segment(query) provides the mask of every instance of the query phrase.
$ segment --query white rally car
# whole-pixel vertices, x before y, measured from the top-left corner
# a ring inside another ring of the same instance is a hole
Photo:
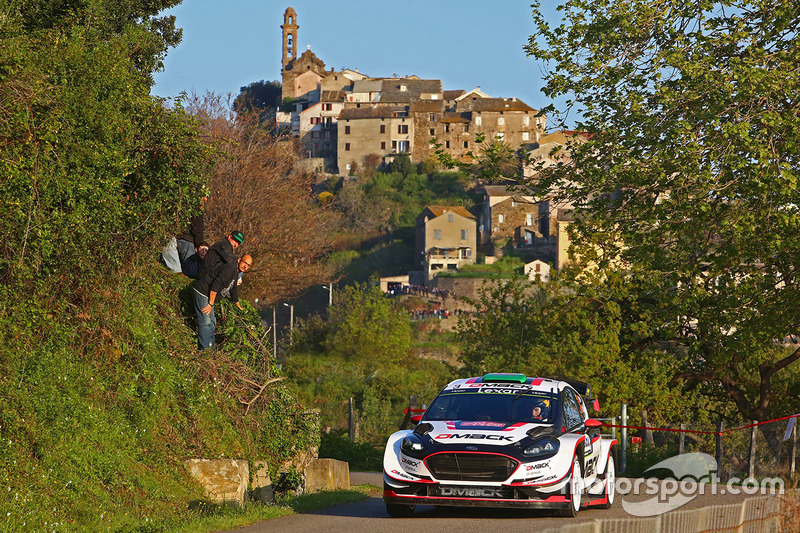
[[[604,439],[600,433],[600,422],[590,418],[581,394],[586,394],[585,385],[515,374],[487,374],[481,377],[453,381],[440,391],[418,422],[414,430],[400,430],[389,437],[384,456],[384,502],[391,517],[411,516],[417,504],[444,506],[467,506],[558,509],[564,516],[573,516],[583,507],[610,508],[614,501],[616,440]]]

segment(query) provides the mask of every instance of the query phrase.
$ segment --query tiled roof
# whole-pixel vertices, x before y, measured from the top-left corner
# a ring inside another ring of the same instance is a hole
[[[468,218],[475,219],[476,217],[471,213],[463,206],[425,206],[435,217],[441,216],[447,212],[451,212],[459,215],[463,217]]]
[[[520,100],[518,99],[494,98],[479,98],[474,102],[473,111],[478,112],[489,112],[512,111],[524,111],[535,112],[535,110]]]
[[[527,193],[532,194],[530,191],[518,186],[514,187],[511,187],[503,185],[483,185],[483,189],[488,196],[506,196],[520,198]]]
[[[416,100],[410,104],[409,112],[442,112],[444,107],[444,102],[440,100]]]
[[[420,99],[422,94],[442,94],[442,88],[441,80],[426,80],[403,78],[383,78],[382,84],[380,101],[384,103],[409,103],[413,100]],[[405,86],[405,90],[401,89]]]
[[[359,93],[380,92],[382,88],[381,80],[369,79],[362,80],[358,80],[354,81],[352,93]]]
[[[453,100],[465,94],[465,92],[462,88],[457,90],[444,90],[443,93],[443,99],[446,100]]]
[[[320,102],[343,102],[346,96],[347,91],[343,91],[321,91]]]

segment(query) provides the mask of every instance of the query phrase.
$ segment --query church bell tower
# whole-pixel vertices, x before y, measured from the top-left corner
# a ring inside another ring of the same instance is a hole
[[[282,71],[286,70],[287,65],[297,57],[297,34],[298,28],[296,11],[290,6],[284,13],[284,24],[280,26],[282,30]]]

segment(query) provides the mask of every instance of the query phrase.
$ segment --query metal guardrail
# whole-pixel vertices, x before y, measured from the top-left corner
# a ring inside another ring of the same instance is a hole
[[[740,503],[704,507],[697,509],[670,512],[659,516],[644,518],[598,519],[593,521],[546,529],[541,533],[710,533],[714,532],[749,533],[777,533],[781,532],[782,514],[782,498],[774,495],[748,499]]]

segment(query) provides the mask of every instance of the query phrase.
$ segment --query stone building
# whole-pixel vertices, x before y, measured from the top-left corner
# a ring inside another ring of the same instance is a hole
[[[477,222],[475,216],[462,206],[427,206],[417,218],[416,225],[415,263],[420,264],[426,275],[426,282],[432,280],[439,271],[454,271],[466,264],[473,264],[476,258],[477,236]]]
[[[376,154],[382,163],[390,163],[398,153],[407,153],[413,162],[418,163],[434,156],[435,148],[431,143],[434,139],[446,153],[463,160],[469,152],[480,153],[480,146],[476,146],[476,136],[482,135],[486,141],[500,140],[515,149],[522,147],[534,148],[546,126],[544,116],[517,98],[492,98],[478,87],[470,91],[443,89],[441,80],[415,77],[370,78],[354,70],[326,70],[325,65],[310,49],[297,56],[298,14],[290,7],[284,13],[282,52],[282,97],[295,100],[291,117],[280,114],[279,121],[282,125],[290,121],[292,133],[300,138],[308,156],[325,158],[325,169],[347,175],[356,167],[362,168],[366,158],[374,160]]]

